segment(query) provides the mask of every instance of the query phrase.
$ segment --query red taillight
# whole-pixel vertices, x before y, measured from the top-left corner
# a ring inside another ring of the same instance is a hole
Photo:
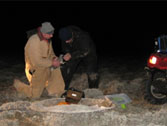
[[[163,69],[167,70],[167,54],[155,53],[153,53],[149,58],[147,64],[147,66],[151,68],[155,68],[163,70],[165,70]]]
[[[153,56],[151,58],[150,56],[149,63],[154,64],[158,63],[157,62],[157,57]]]

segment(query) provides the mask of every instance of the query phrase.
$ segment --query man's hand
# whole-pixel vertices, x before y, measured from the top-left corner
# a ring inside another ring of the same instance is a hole
[[[63,58],[65,61],[69,61],[71,58],[71,54],[70,53],[66,53]]]
[[[53,58],[52,62],[52,66],[55,67],[59,67],[60,66],[60,62],[56,56],[55,58]]]

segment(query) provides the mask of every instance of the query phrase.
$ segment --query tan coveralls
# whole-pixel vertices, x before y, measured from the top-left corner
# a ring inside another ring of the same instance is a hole
[[[65,86],[63,78],[59,67],[55,69],[51,70],[52,60],[53,56],[54,58],[55,56],[52,46],[52,42],[48,42],[44,40],[41,40],[37,34],[31,36],[28,41],[24,49],[25,49],[25,72],[30,85],[27,85],[23,83],[18,83],[14,84],[14,85],[18,92],[19,92],[31,98],[39,98],[41,95],[45,87],[48,92],[48,95],[55,95],[60,96],[63,92],[64,94],[64,88]]]

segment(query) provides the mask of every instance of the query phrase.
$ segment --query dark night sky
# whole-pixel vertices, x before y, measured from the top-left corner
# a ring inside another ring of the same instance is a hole
[[[27,40],[26,37],[26,31],[34,28],[39,26],[42,22],[46,21],[50,21],[54,26],[56,30],[54,36],[53,41],[53,45],[56,53],[59,53],[60,43],[57,32],[59,28],[68,25],[76,25],[89,32],[97,46],[97,51],[98,55],[103,56],[113,56],[117,57],[122,56],[127,56],[144,57],[148,55],[153,51],[154,45],[154,38],[162,34],[167,34],[167,2],[149,1],[145,2],[135,1],[136,2],[128,1],[105,1],[107,2],[99,1],[94,1],[90,2],[86,1],[78,2],[74,1],[64,2],[52,1],[48,2],[44,1],[28,2],[23,2],[19,1],[15,2],[11,2],[0,2],[0,14],[1,47],[0,45],[1,58],[11,57],[15,57],[17,59],[23,59],[24,51],[24,46]]]

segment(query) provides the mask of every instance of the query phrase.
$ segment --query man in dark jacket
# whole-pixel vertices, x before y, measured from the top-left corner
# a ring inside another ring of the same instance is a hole
[[[65,83],[65,87],[66,91],[68,89],[72,78],[74,73],[76,72],[78,66],[82,63],[83,63],[87,66],[86,67],[85,69],[88,76],[89,88],[98,88],[98,83],[99,77],[97,67],[97,60],[96,49],[94,44],[89,34],[78,27],[76,26],[66,26],[68,27],[61,28],[59,32],[59,36],[62,41],[62,50],[64,54],[64,56],[63,58],[66,62],[62,67],[61,69],[62,73]]]

